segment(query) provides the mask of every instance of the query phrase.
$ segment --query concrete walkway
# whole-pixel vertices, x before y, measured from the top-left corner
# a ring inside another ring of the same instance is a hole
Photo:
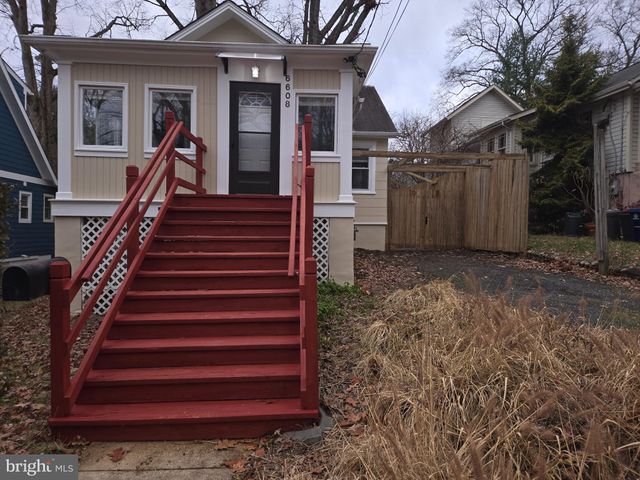
[[[213,480],[227,480],[232,478],[232,471],[223,464],[247,456],[247,450],[238,445],[230,448],[220,449],[220,445],[217,441],[206,442],[135,442],[93,443],[85,448],[79,462],[79,480],[126,480],[130,479],[143,480],[198,480],[202,479]],[[120,461],[114,463],[109,454],[120,448],[128,451]]]

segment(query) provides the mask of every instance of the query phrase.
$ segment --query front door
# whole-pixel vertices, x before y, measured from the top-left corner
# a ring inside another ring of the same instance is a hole
[[[231,82],[230,93],[230,194],[279,194],[279,150],[280,104],[280,84],[274,84],[239,82]]]

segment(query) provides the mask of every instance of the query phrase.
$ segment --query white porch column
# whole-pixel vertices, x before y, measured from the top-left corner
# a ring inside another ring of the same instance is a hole
[[[58,63],[58,114],[57,118],[58,140],[58,169],[57,173],[58,185],[57,199],[72,199],[71,175],[73,150],[72,143],[72,116],[73,94],[71,68],[71,63]]]
[[[352,189],[352,167],[353,113],[353,70],[340,70],[340,90],[338,102],[338,128],[337,132],[338,150],[340,157],[340,187],[339,202],[353,202]]]
[[[216,194],[229,194],[229,189],[229,114],[229,74],[225,74],[222,67],[218,64],[217,71],[217,133],[216,184]]]

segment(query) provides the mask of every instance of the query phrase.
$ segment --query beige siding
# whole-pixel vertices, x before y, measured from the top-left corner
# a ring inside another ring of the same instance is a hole
[[[357,203],[355,217],[355,223],[387,223],[387,166],[388,162],[386,158],[376,158],[375,191],[375,195],[367,194],[354,194],[354,199]],[[375,149],[379,150],[388,150],[388,143],[386,139],[384,140],[377,140]]]
[[[329,226],[329,277],[340,284],[354,282],[354,259],[353,255],[354,251],[353,228],[354,226],[352,218],[331,218]]]
[[[340,89],[340,76],[338,70],[305,70],[295,69],[293,75],[293,79],[294,89],[299,90],[309,89],[318,90],[336,90]]]
[[[259,36],[245,27],[240,23],[234,20],[229,20],[212,31],[204,35],[199,39],[200,41],[228,43],[266,43],[264,39]]]
[[[128,158],[117,158],[82,156],[77,156],[72,159],[72,191],[75,199],[121,199],[125,191],[124,173],[126,164],[136,164],[142,169],[146,163],[144,152],[145,98],[145,84],[152,84],[196,87],[196,134],[202,136],[208,148],[204,161],[206,170],[205,184],[209,192],[215,192],[216,110],[216,69],[208,67],[172,67],[94,64],[73,64],[72,69],[73,81],[115,82],[128,84]],[[178,172],[189,172],[188,178],[192,178],[192,172],[184,165],[178,165]],[[75,105],[72,111],[75,116]],[[76,95],[74,88],[74,103]]]
[[[338,200],[340,183],[340,165],[337,163],[314,163],[315,171],[314,194],[315,202],[334,202]]]

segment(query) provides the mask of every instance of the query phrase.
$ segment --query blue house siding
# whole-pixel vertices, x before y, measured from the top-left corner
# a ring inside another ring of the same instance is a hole
[[[0,156],[0,169],[14,173],[40,178],[40,173],[27,147],[15,122],[4,98],[0,96],[0,133],[0,149],[3,153]]]
[[[7,183],[13,186],[11,196],[13,205],[8,212],[7,218],[9,227],[8,258],[18,257],[24,255],[54,255],[54,222],[43,222],[44,194],[55,195],[56,188],[47,186],[29,183],[25,186],[23,182],[3,179],[1,183]],[[18,218],[19,207],[18,202],[20,191],[27,191],[32,193],[32,208],[31,223],[19,223]]]

